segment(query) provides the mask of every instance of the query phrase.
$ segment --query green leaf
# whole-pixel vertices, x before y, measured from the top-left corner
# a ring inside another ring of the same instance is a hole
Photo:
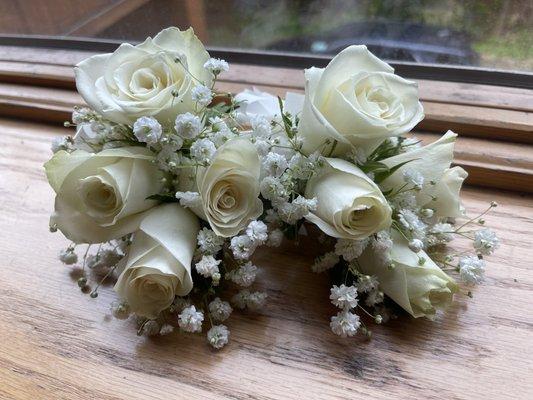
[[[361,170],[366,173],[373,172],[381,170],[388,170],[388,167],[384,164],[380,162],[376,161],[367,161],[362,167],[361,165]]]
[[[294,135],[292,131],[292,121],[288,113],[284,112],[283,103],[282,99],[278,95],[278,101],[281,115],[284,128],[289,139],[293,139]]]
[[[283,102],[280,96],[277,96],[278,100],[279,108],[280,108],[280,112],[282,115],[284,111],[283,106]]]
[[[383,160],[394,156],[399,154],[401,149],[401,144],[405,138],[399,137],[397,144],[392,144],[390,140],[385,140],[368,156],[368,160],[377,161]]]
[[[391,195],[394,189],[388,189],[390,190],[383,191],[382,194],[386,197],[390,195],[390,193]]]
[[[375,172],[374,178],[374,182],[378,184],[382,183],[382,182],[393,174],[400,168],[408,163],[413,161],[417,159],[412,159],[414,160],[408,160],[404,162],[398,164],[391,168],[387,168],[386,170],[382,171]]]

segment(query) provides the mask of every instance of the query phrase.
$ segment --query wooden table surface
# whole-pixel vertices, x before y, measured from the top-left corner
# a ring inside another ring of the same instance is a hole
[[[474,299],[460,298],[452,308],[435,322],[402,317],[386,325],[374,327],[371,342],[360,338],[342,339],[329,332],[328,321],[335,308],[328,304],[329,283],[326,276],[313,274],[309,268],[315,251],[307,248],[298,251],[291,245],[257,254],[254,261],[263,268],[259,280],[269,292],[269,305],[260,316],[236,314],[230,319],[231,343],[221,351],[213,351],[206,345],[204,336],[173,335],[153,339],[136,336],[133,322],[115,320],[110,317],[108,305],[115,295],[109,286],[95,300],[81,294],[66,267],[57,260],[57,252],[68,243],[61,235],[48,233],[48,218],[53,206],[53,193],[46,182],[42,165],[50,155],[49,147],[51,138],[66,131],[62,128],[0,118],[0,313],[2,342],[0,346],[0,399],[170,399],[193,398],[280,399],[404,398],[427,399],[533,399],[533,393],[533,196],[468,188],[464,192],[465,204],[471,212],[481,211],[492,199],[501,204],[486,220],[501,238],[501,248],[488,260],[486,282],[474,290]]]

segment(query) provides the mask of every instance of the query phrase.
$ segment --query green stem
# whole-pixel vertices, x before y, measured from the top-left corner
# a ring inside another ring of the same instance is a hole
[[[329,153],[328,157],[331,157],[338,143],[338,141],[336,140],[334,140],[332,147]]]
[[[492,205],[491,204],[488,208],[479,215],[468,220],[464,223],[458,228],[455,230],[458,231],[465,226],[471,223],[475,220],[480,218],[486,214],[488,213],[488,212],[492,207]]]
[[[89,244],[84,254],[82,268],[83,275],[85,273],[85,269],[87,256],[89,251],[91,247],[91,244]]]

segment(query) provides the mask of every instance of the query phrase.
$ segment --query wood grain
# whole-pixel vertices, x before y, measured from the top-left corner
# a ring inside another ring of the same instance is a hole
[[[533,196],[468,188],[464,194],[465,204],[472,213],[482,210],[492,199],[501,204],[487,220],[500,236],[502,244],[497,254],[487,260],[487,282],[474,290],[474,299],[460,298],[452,308],[435,322],[416,320],[403,316],[387,325],[374,327],[372,340],[338,338],[328,331],[328,318],[335,311],[327,302],[329,284],[326,276],[310,273],[309,265],[319,248],[311,241],[298,250],[289,243],[281,248],[258,253],[254,262],[263,267],[259,280],[269,293],[269,305],[261,315],[235,314],[230,321],[231,343],[220,352],[211,351],[202,336],[173,335],[155,339],[136,337],[133,323],[109,318],[108,304],[115,296],[108,286],[96,300],[82,295],[65,267],[56,258],[59,249],[68,243],[60,234],[50,234],[46,226],[53,205],[53,194],[44,177],[42,165],[49,155],[50,138],[66,132],[64,128],[0,118],[0,315],[4,340],[0,348],[0,398],[14,400],[39,399],[159,399],[163,398],[302,399],[388,399],[392,398],[457,399],[531,399],[533,395],[533,331],[533,287],[531,235],[533,231]]]
[[[25,78],[27,83],[31,83],[40,76],[46,76],[49,85],[59,84],[64,86],[67,81],[70,88],[75,88],[72,66],[96,53],[90,51],[31,48],[26,48],[14,46],[0,46],[0,78],[14,80],[18,78]],[[527,89],[476,84],[448,82],[442,82],[431,80],[418,80],[422,100],[453,104],[457,104],[531,112],[533,111],[533,102],[532,91]],[[291,68],[269,67],[256,65],[232,63],[230,71],[224,73],[221,77],[222,81],[237,84],[271,86],[276,86],[296,91],[304,89],[304,75],[301,69]]]
[[[466,169],[470,174],[469,183],[475,185],[533,193],[533,145],[527,145],[520,143],[488,140],[484,137],[472,137],[460,135],[456,149],[456,163]],[[82,97],[71,89],[62,87],[50,87],[17,83],[0,83],[0,115],[55,124],[59,125],[70,118],[73,105],[83,105]],[[482,110],[487,114],[495,114],[489,119],[503,127],[503,123],[497,121],[498,112],[507,112],[502,109],[492,109],[480,106],[466,106],[453,105],[459,110],[470,107]],[[238,91],[251,86],[247,85],[227,82],[221,82],[218,86],[226,90]],[[440,119],[441,129],[439,135],[448,129],[454,129],[454,119],[450,116]],[[289,88],[277,86],[261,86],[262,90],[282,94]],[[435,140],[438,135],[424,131],[417,133],[425,142]],[[42,71],[35,74],[40,79],[45,79]],[[510,125],[501,132],[506,132],[513,127]],[[426,111],[430,104],[435,104],[426,102]],[[32,74],[31,69],[23,74]],[[527,120],[523,120],[521,124],[528,124]],[[0,71],[2,66],[0,61]]]
[[[483,139],[458,136],[454,150],[454,164],[463,167],[469,174],[467,184],[490,188],[512,190],[522,192],[533,193],[533,146]],[[427,132],[415,132],[416,136],[425,144],[436,141],[441,135]]]
[[[533,144],[533,90],[472,84],[419,80],[420,97],[425,109],[425,118],[416,129],[438,132],[452,129],[463,136],[476,137],[529,144]],[[83,51],[72,51],[4,46],[0,46],[0,80],[6,82],[74,88],[74,78],[71,66],[95,53]],[[241,64],[232,64],[230,71],[221,75],[221,80],[217,86],[220,90],[237,91],[254,86],[282,96],[287,90],[301,92],[304,85],[304,78],[302,69],[269,67]],[[50,115],[57,115],[54,109]],[[3,115],[7,115],[4,107]]]
[[[300,250],[288,243],[283,248],[258,253],[254,262],[264,267],[259,280],[270,296],[268,308],[260,315],[235,314],[230,321],[231,344],[220,352],[211,351],[202,336],[175,336],[153,339],[137,338],[133,323],[110,319],[108,305],[115,296],[108,286],[95,301],[80,293],[68,269],[56,260],[57,252],[68,243],[60,234],[48,234],[47,223],[54,197],[44,178],[42,164],[49,156],[50,138],[70,132],[58,125],[81,100],[74,92],[71,65],[86,57],[88,53],[56,50],[52,61],[49,51],[28,50],[21,59],[20,50],[3,47],[0,52],[0,114],[26,120],[0,119],[0,260],[0,315],[6,340],[0,348],[0,399],[139,399],[184,398],[290,399],[303,397],[320,399],[371,398],[529,399],[533,397],[531,336],[533,326],[531,261],[533,257],[529,236],[533,231],[533,196],[469,188],[465,192],[466,207],[473,212],[483,209],[491,199],[502,204],[488,220],[502,240],[502,248],[488,260],[487,282],[475,290],[473,300],[461,298],[449,312],[434,323],[404,317],[374,329],[373,341],[337,338],[328,331],[328,318],[334,311],[328,302],[328,277],[312,274],[308,268],[320,248],[310,239]],[[484,140],[487,129],[500,139],[512,140],[531,131],[531,92],[503,87],[499,93],[491,86],[420,82],[422,99],[429,105],[435,130],[445,129],[448,119],[462,121],[460,127],[472,127],[472,133],[461,136],[456,147],[456,162],[470,171],[470,184],[529,190],[533,184],[533,159],[530,145]],[[233,65],[221,86],[232,92],[253,85],[282,95],[286,90],[301,90],[303,79],[293,70]],[[424,141],[434,140],[436,134],[420,133]],[[51,122],[56,126],[26,122],[30,119]]]

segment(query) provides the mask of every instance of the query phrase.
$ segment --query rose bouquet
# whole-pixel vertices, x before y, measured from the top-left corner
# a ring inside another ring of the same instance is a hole
[[[79,264],[81,274],[77,285],[95,298],[102,282],[113,279],[118,297],[111,310],[117,318],[136,317],[141,335],[168,334],[178,327],[183,332],[207,332],[208,342],[217,349],[226,345],[230,332],[223,323],[235,308],[257,310],[264,306],[266,293],[252,289],[259,268],[249,260],[258,246],[279,246],[285,236],[292,240],[314,224],[321,231],[320,240],[326,252],[311,266],[316,273],[328,270],[333,284],[330,299],[340,310],[331,320],[331,331],[342,336],[353,336],[357,332],[370,333],[358,314],[367,314],[380,324],[392,315],[395,303],[414,317],[430,317],[450,303],[460,287],[447,272],[455,272],[466,285],[481,282],[484,270],[483,256],[491,253],[499,244],[491,230],[471,226],[484,223],[482,215],[467,219],[458,194],[467,173],[460,167],[451,167],[456,134],[449,132],[435,142],[424,146],[408,133],[424,118],[416,84],[396,76],[392,68],[371,54],[364,46],[352,46],[339,53],[324,69],[312,68],[305,70],[305,95],[288,93],[284,100],[253,89],[234,95],[215,91],[217,78],[230,67],[224,60],[211,58],[193,32],[170,28],[136,46],[122,44],[114,53],[93,56],[75,67],[77,89],[90,108],[76,108],[71,119],[77,133],[53,142],[54,155],[45,165],[47,177],[56,194],[55,210],[50,220],[50,230],[59,230],[72,242],[59,256],[66,265]],[[455,234],[473,240],[473,255],[457,254],[445,248]]]

